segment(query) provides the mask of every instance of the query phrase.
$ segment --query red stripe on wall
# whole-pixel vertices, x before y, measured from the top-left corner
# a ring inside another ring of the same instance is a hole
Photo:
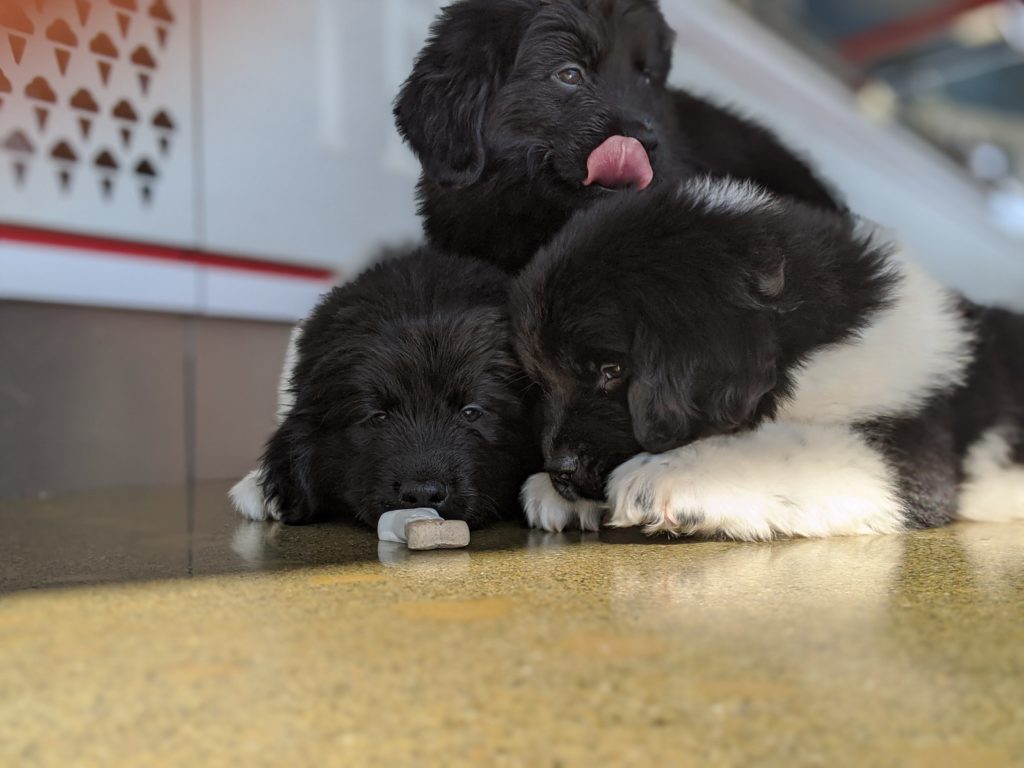
[[[838,42],[839,50],[846,59],[859,63],[864,63],[898,53],[919,42],[946,29],[962,14],[980,7],[994,3],[999,0],[951,0],[920,12],[842,39]]]
[[[336,276],[331,270],[293,265],[201,250],[184,248],[50,230],[31,228],[0,223],[0,241],[6,240],[55,247],[88,250],[110,255],[124,256],[134,258],[174,261],[202,266],[216,267],[254,273],[270,274],[321,281],[330,281]]]

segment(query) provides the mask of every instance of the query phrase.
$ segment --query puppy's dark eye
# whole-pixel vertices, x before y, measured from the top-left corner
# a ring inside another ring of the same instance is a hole
[[[621,378],[624,372],[622,366],[618,364],[606,364],[601,366],[600,370],[602,378],[605,382],[610,382]]]
[[[476,422],[484,413],[483,409],[478,406],[471,405],[462,409],[461,414],[462,418],[469,422]]]
[[[556,73],[555,77],[562,83],[569,86],[576,87],[582,84],[584,80],[584,76],[582,70],[577,67],[568,67]]]
[[[651,84],[654,78],[652,73],[643,62],[637,62],[635,66],[637,71],[639,74],[642,81],[646,84]]]
[[[383,411],[377,411],[368,416],[367,422],[373,425],[379,425],[385,423],[389,420],[389,414]]]

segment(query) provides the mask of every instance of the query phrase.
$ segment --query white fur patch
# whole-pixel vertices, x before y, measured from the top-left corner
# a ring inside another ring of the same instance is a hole
[[[575,525],[584,531],[598,531],[601,525],[605,511],[604,505],[588,500],[572,502],[561,496],[554,488],[547,473],[537,473],[526,480],[519,495],[530,527],[550,532],[560,532]]]
[[[903,508],[895,491],[894,477],[884,458],[848,427],[773,422],[745,434],[709,438],[656,456],[641,454],[617,468],[610,477],[608,488],[612,526],[645,525],[647,533],[664,532],[680,535],[719,535],[742,540],[764,540],[779,536],[815,537],[899,532],[904,528]]]
[[[706,213],[728,213],[737,214],[778,207],[779,203],[776,198],[764,188],[749,180],[700,176],[684,182],[679,189],[679,198],[689,198]]]
[[[933,395],[962,383],[970,358],[972,333],[955,307],[950,293],[903,253],[893,257],[893,268],[903,276],[892,306],[878,313],[867,328],[851,340],[823,348],[812,355],[795,373],[794,396],[781,406],[778,419],[827,424],[855,423],[881,417],[913,414]]]
[[[958,514],[960,518],[974,521],[1003,522],[1024,519],[1024,467],[1012,461],[1011,430],[997,427],[989,430],[975,443],[971,446],[964,460],[965,479],[960,490]]]
[[[298,343],[302,335],[303,329],[302,324],[297,324],[293,329],[290,336],[282,369],[279,379],[277,415],[277,421],[279,425],[286,419],[294,405],[294,394],[291,388],[292,377],[298,358]]]
[[[266,503],[261,486],[263,476],[262,469],[256,469],[251,471],[229,491],[229,497],[236,510],[243,516],[250,520],[259,521],[270,519],[279,520],[280,516],[279,511],[275,502]]]

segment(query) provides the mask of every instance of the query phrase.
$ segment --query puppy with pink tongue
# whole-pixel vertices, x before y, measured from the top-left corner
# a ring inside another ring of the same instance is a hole
[[[588,174],[583,186],[597,184],[607,188],[614,189],[632,186],[639,190],[644,190],[653,182],[654,174],[649,157],[643,144],[635,138],[617,135],[608,138],[591,153],[587,161]]]

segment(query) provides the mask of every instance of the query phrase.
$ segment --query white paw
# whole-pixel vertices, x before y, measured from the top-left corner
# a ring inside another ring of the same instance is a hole
[[[676,535],[711,535],[751,541],[772,539],[776,536],[812,537],[890,533],[904,529],[903,509],[899,497],[893,493],[893,477],[883,457],[847,427],[771,423],[744,435],[712,437],[657,455],[640,454],[612,471],[607,488],[612,512],[608,524],[621,527],[643,525],[648,533],[664,532]]]
[[[703,514],[687,482],[685,467],[685,449],[678,449],[670,453],[658,455],[639,454],[618,467],[612,472],[608,482],[608,491],[611,509],[609,525],[615,527],[644,526],[647,533],[666,532],[681,535],[694,534],[704,527]]]
[[[599,531],[602,526],[607,510],[607,506],[590,500],[586,500],[573,503],[579,529],[585,532],[594,532]]]
[[[530,477],[523,486],[520,496],[529,526],[551,532],[560,532],[575,525],[584,531],[596,531],[600,529],[605,511],[605,505],[590,500],[570,501],[561,496],[554,488],[547,473],[539,473]]]
[[[268,519],[279,520],[280,515],[276,502],[266,503],[264,497],[261,486],[263,475],[262,469],[256,469],[251,471],[229,491],[229,497],[234,507],[242,516],[254,521],[263,521]]]

